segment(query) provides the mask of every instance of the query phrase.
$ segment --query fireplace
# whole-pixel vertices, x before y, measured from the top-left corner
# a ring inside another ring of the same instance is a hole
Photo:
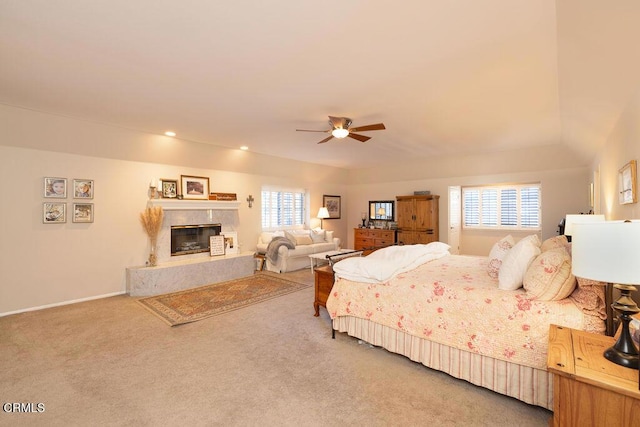
[[[199,253],[204,252],[209,252],[210,248],[209,246],[210,236],[220,235],[222,228],[222,224],[204,224],[200,225],[189,225],[171,226],[171,256],[175,256]]]

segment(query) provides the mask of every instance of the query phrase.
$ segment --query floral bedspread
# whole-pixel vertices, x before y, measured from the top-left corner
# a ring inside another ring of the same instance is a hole
[[[490,277],[487,272],[488,257],[450,255],[424,264],[415,269],[399,275],[383,283],[359,283],[338,277],[326,304],[331,319],[340,316],[354,316],[370,320],[441,344],[511,362],[542,369],[546,367],[549,325],[555,324],[578,329],[585,329],[587,320],[581,309],[569,298],[558,301],[537,301],[527,298],[525,290],[507,291],[498,289],[498,280]]]

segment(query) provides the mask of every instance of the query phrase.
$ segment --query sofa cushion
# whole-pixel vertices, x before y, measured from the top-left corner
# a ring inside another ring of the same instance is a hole
[[[322,243],[326,241],[325,238],[325,231],[320,229],[313,229],[315,230],[311,230],[310,235],[311,238],[313,243]]]
[[[333,239],[334,231],[325,231],[325,238],[326,242],[331,243],[333,243]]]
[[[294,237],[296,246],[301,245],[310,245],[314,243],[309,235],[310,234],[295,234]]]

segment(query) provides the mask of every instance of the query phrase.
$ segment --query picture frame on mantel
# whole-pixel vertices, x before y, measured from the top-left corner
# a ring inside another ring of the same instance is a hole
[[[222,231],[221,234],[224,238],[225,254],[239,254],[238,237],[237,232],[233,231]]]
[[[630,204],[637,203],[637,160],[631,160],[619,170],[619,204]]]
[[[327,208],[330,217],[325,219],[341,219],[341,196],[331,195],[323,195],[323,206]]]
[[[182,197],[186,200],[209,200],[209,177],[202,177],[186,175],[181,175],[181,185]]]

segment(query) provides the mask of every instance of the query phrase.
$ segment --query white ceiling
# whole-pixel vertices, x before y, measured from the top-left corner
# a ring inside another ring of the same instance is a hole
[[[254,152],[349,168],[371,167],[384,162],[399,162],[426,156],[493,151],[563,143],[588,159],[606,139],[631,96],[638,90],[640,67],[638,52],[640,6],[638,0],[413,0],[392,3],[380,0],[271,1],[153,0],[0,0],[0,103],[160,134],[171,128],[181,139],[236,148],[245,144]],[[351,117],[355,126],[383,122],[388,130],[363,133],[373,138],[365,144],[349,138],[318,145],[324,134],[296,132],[296,128],[328,130],[327,115]]]

